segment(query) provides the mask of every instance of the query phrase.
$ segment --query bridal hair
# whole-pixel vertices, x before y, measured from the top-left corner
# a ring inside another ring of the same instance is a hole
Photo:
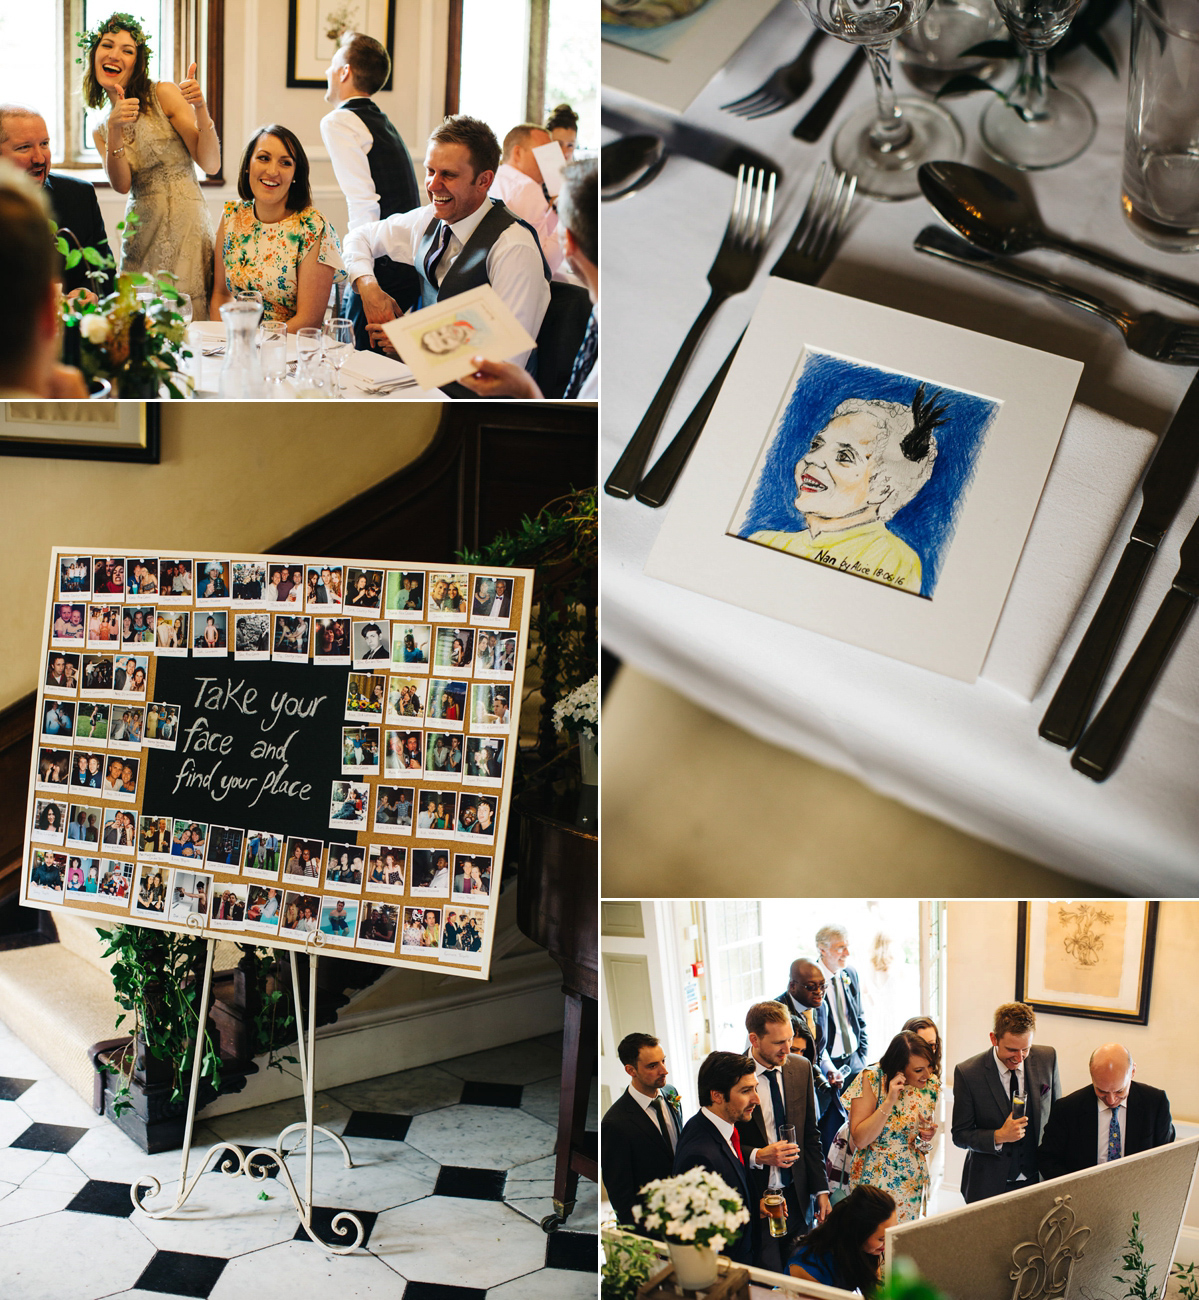
[[[94,109],[102,107],[108,100],[107,92],[101,87],[95,76],[95,55],[98,44],[104,35],[124,31],[129,33],[137,47],[134,66],[125,93],[126,98],[136,98],[142,111],[155,112],[156,102],[152,90],[153,84],[149,74],[149,61],[152,51],[143,28],[133,15],[115,11],[110,17],[97,25],[94,29],[76,34],[77,47],[85,54],[76,61],[84,63],[82,91],[85,104]]]

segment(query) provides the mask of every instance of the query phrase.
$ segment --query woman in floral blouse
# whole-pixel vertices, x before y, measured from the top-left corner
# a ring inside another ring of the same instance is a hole
[[[842,1096],[849,1105],[849,1131],[855,1150],[850,1172],[850,1185],[867,1184],[884,1189],[895,1198],[900,1223],[916,1219],[921,1215],[929,1178],[926,1159],[938,1127],[933,1117],[941,1083],[932,1071],[933,1047],[914,1032],[904,1031],[894,1037],[877,1065],[863,1069]]]
[[[333,226],[312,206],[309,164],[298,138],[286,128],[274,124],[261,128],[243,153],[238,180],[239,201],[228,201],[216,235],[214,288],[211,303],[211,319],[220,320],[219,308],[244,290],[256,290],[262,294],[264,321],[286,322],[289,332],[322,325],[333,282],[345,278],[339,242]]]

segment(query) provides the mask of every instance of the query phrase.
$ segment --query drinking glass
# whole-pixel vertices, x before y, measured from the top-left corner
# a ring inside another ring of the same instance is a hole
[[[996,160],[1021,170],[1040,170],[1064,164],[1077,156],[1090,144],[1096,129],[1096,117],[1088,101],[1078,91],[1054,83],[1048,71],[1047,52],[1064,36],[1082,0],[996,0],[997,7],[1021,52],[1021,63],[1015,82],[1004,98],[994,98],[980,117],[980,136],[984,147]]]
[[[344,399],[344,391],[340,379],[340,370],[354,344],[354,329],[353,322],[346,318],[331,318],[324,326],[324,345],[325,357],[333,365],[335,376],[335,397]]]
[[[329,397],[322,359],[322,329],[315,327],[306,327],[297,331],[297,367],[295,379],[296,397]]]
[[[794,0],[807,10],[816,26],[846,42],[865,46],[874,82],[876,102],[852,112],[838,130],[832,148],[833,161],[842,170],[857,177],[857,191],[886,201],[913,197],[920,193],[916,170],[924,161],[957,159],[963,148],[963,135],[954,117],[939,104],[911,97],[896,98],[892,83],[890,51],[895,38],[921,20],[931,0]]]
[[[175,304],[174,310],[181,318],[185,328],[193,322],[193,307],[190,295],[179,291]]]
[[[265,379],[268,384],[277,386],[281,384],[287,373],[287,325],[282,322],[266,322],[259,327],[259,343],[260,359]]]
[[[245,289],[236,291],[235,296],[236,301],[242,301],[255,302],[261,307],[263,303],[263,296],[260,291],[251,289]]]

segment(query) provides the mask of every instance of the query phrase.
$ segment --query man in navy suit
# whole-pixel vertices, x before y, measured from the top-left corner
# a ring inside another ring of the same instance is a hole
[[[800,957],[791,964],[787,989],[775,999],[801,1020],[813,1045],[810,1053],[804,1053],[813,1068],[813,1079],[819,1118],[818,1124],[824,1150],[829,1152],[834,1137],[847,1119],[847,1114],[839,1098],[842,1077],[830,1058],[828,1048],[828,1012],[825,1003],[827,984],[821,969],[808,959]]]
[[[826,1001],[829,1022],[828,1049],[832,1064],[842,1076],[842,1092],[850,1084],[867,1061],[867,1034],[858,972],[847,964],[850,953],[847,933],[842,926],[833,924],[822,927],[815,936],[821,966],[829,986]]]
[[[702,1108],[683,1128],[675,1155],[673,1171],[677,1175],[695,1167],[702,1167],[720,1176],[740,1197],[750,1216],[738,1239],[722,1252],[733,1262],[744,1265],[758,1264],[760,1256],[761,1222],[757,1199],[753,1196],[745,1161],[748,1155],[741,1146],[737,1123],[748,1120],[759,1103],[754,1062],[750,1057],[736,1053],[716,1051],[710,1054],[699,1067],[698,1088]]]
[[[1091,1083],[1059,1100],[1051,1112],[1039,1150],[1039,1169],[1045,1179],[1072,1173],[1172,1142],[1176,1136],[1165,1091],[1134,1081],[1135,1065],[1127,1048],[1115,1042],[1098,1047],[1089,1060]]]

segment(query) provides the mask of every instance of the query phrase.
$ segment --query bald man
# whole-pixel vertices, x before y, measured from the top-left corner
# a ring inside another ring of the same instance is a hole
[[[1165,1091],[1134,1081],[1136,1066],[1127,1048],[1118,1043],[1108,1043],[1094,1050],[1089,1062],[1091,1083],[1054,1103],[1039,1150],[1039,1166],[1043,1178],[1053,1178],[1173,1142],[1176,1136]]]

